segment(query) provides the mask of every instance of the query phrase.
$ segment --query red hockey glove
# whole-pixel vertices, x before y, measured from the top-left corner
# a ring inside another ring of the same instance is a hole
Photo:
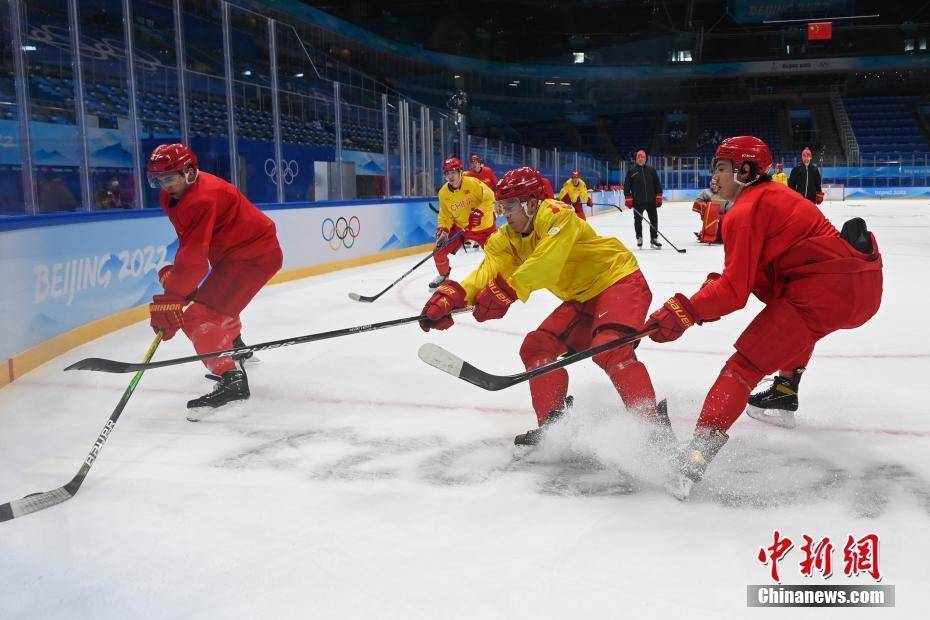
[[[824,198],[824,194],[822,191],[816,193],[814,201],[816,205],[820,205],[823,202]]]
[[[568,195],[569,194],[564,194],[557,199],[564,204],[571,205],[572,203]]]
[[[438,248],[444,246],[448,242],[449,234],[450,232],[448,228],[441,228],[437,228],[436,235],[436,247]]]
[[[660,193],[656,195],[655,200],[656,206],[657,208],[662,206],[663,202],[663,195]]]
[[[594,205],[593,200],[593,199],[589,197],[586,204],[589,208],[593,208]]]
[[[632,209],[633,207],[633,197],[631,196],[627,196],[625,200],[625,205],[628,209]]]
[[[510,305],[519,298],[516,293],[506,280],[502,274],[498,274],[476,297],[473,315],[478,322],[502,318],[506,313]]]
[[[427,333],[430,329],[445,330],[452,326],[454,322],[451,316],[453,310],[465,307],[466,303],[466,292],[458,282],[452,280],[448,280],[438,287],[425,305],[421,314],[428,318],[419,322],[420,327]]]
[[[150,319],[150,324],[154,331],[163,331],[163,340],[170,340],[182,326],[185,300],[174,295],[166,294],[156,294],[149,305]]]
[[[169,264],[162,267],[158,272],[158,279],[160,283],[163,287],[168,276],[172,269],[173,265]]]
[[[674,297],[665,302],[661,308],[650,315],[646,325],[658,325],[658,330],[649,335],[652,340],[659,343],[673,341],[680,337],[686,329],[696,323],[695,317],[696,311],[688,298],[678,292]]]
[[[484,213],[479,209],[475,208],[469,213],[468,228],[471,230],[477,230],[480,226],[484,217]]]

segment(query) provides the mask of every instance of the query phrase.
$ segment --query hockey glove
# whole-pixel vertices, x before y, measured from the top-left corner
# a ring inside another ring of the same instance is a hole
[[[814,201],[816,205],[820,205],[823,202],[824,198],[824,194],[822,191],[816,193]]]
[[[476,297],[473,315],[478,322],[483,322],[487,320],[503,318],[512,303],[518,299],[517,294],[501,273],[497,275]]]
[[[633,197],[631,196],[627,196],[625,200],[625,206],[629,209],[633,209]]]
[[[593,199],[589,197],[586,204],[589,208],[593,208],[594,204]]]
[[[653,325],[659,328],[649,336],[653,341],[661,343],[677,340],[685,330],[696,323],[696,311],[688,298],[678,292],[674,297],[665,302],[661,308],[650,315],[646,325]]]
[[[699,201],[695,201],[692,207],[692,211],[701,214],[703,218],[703,213],[708,209],[711,203],[707,202]]]
[[[152,303],[149,304],[150,324],[154,331],[163,331],[163,340],[170,340],[182,326],[183,320],[183,311],[185,304],[185,299],[169,294],[158,294],[153,297]]]
[[[448,241],[450,230],[447,228],[439,227],[436,232],[436,247],[439,248],[445,245]]]
[[[422,330],[427,332],[431,329],[444,330],[452,326],[454,322],[451,315],[453,310],[465,307],[466,303],[466,291],[457,281],[448,280],[437,288],[424,307],[421,314],[427,318],[418,322]]]
[[[475,208],[469,213],[468,228],[470,230],[477,230],[480,226],[484,217],[484,213],[479,209]]]
[[[660,193],[656,195],[655,199],[655,203],[657,208],[662,206],[663,202],[663,195]]]

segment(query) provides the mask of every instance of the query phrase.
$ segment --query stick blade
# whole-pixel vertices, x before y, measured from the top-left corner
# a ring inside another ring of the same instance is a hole
[[[0,522],[6,521],[48,508],[61,503],[73,497],[73,494],[69,492],[63,486],[53,490],[29,495],[21,499],[9,502],[0,506]]]
[[[453,376],[489,391],[497,391],[510,386],[511,382],[509,377],[492,375],[473,366],[447,350],[437,345],[430,343],[425,343],[418,349],[418,357],[426,363]]]
[[[66,367],[64,371],[77,370],[84,370],[113,373],[126,373],[134,370],[136,365],[118,361],[101,358],[85,358]]]
[[[350,292],[348,295],[350,299],[359,302],[370,303],[374,302],[377,297],[363,296],[353,292]]]

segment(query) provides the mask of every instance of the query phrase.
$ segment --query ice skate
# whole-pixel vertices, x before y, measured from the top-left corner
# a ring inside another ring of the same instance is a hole
[[[684,502],[689,496],[694,485],[702,479],[707,467],[728,439],[727,433],[719,429],[712,429],[706,436],[695,434],[688,446],[678,455],[677,469],[666,482],[666,488],[671,495]]]
[[[550,428],[558,422],[573,405],[573,396],[567,396],[562,409],[558,409],[551,411],[543,424],[537,428],[528,430],[528,431],[515,437],[514,442],[515,446],[536,446],[541,442]]]
[[[751,395],[748,402],[746,413],[751,417],[762,422],[785,428],[796,428],[795,413],[799,406],[798,395],[798,387],[804,368],[794,369],[793,376],[789,379],[779,376],[774,377],[768,390]]]
[[[187,419],[193,422],[199,421],[219,408],[230,403],[247,400],[250,396],[247,376],[244,370],[239,368],[225,372],[222,376],[206,375],[217,382],[212,391],[208,394],[192,400],[187,403],[188,410]]]

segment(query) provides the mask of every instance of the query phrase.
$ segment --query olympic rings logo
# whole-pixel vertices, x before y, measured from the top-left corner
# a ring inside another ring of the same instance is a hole
[[[299,167],[296,160],[290,160],[288,161],[282,161],[280,166],[283,182],[288,185],[292,184],[299,173]],[[277,183],[277,178],[279,167],[272,158],[265,159],[264,168],[265,174],[270,178],[273,183]]]
[[[351,248],[354,244],[355,240],[360,234],[360,221],[358,217],[353,215],[348,220],[344,217],[340,216],[335,221],[328,217],[323,220],[321,228],[321,234],[324,241],[328,242],[332,250],[338,250],[341,246],[347,249]]]

